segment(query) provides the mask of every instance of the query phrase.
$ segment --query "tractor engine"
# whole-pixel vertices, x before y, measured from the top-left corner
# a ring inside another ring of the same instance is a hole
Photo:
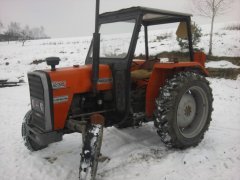
[[[104,91],[99,93],[98,96],[95,96],[92,92],[88,93],[80,94],[75,94],[72,101],[69,111],[68,116],[68,118],[77,120],[81,121],[83,118],[84,120],[87,118],[92,114],[95,113],[100,112],[106,115],[113,110],[113,98],[112,91],[110,90],[108,91]],[[109,122],[107,120],[106,122],[106,127]]]
[[[56,61],[53,62],[46,62],[53,67],[51,70],[36,71],[28,73],[28,77],[31,103],[31,122],[28,123],[27,130],[32,134],[32,140],[42,145],[47,144],[61,140],[63,132],[66,128],[67,119],[72,119],[80,121],[87,118],[92,114],[97,112],[106,113],[110,111],[113,106],[112,87],[112,76],[111,71],[108,65],[100,65],[99,72],[99,80],[97,85],[97,89],[99,92],[97,97],[92,92],[92,83],[91,81],[92,65],[76,66],[65,68],[61,68],[55,69]],[[56,58],[52,58],[51,60],[56,60]]]

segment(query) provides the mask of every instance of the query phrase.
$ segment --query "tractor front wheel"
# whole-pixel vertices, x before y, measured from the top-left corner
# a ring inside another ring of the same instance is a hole
[[[30,135],[30,132],[28,131],[26,126],[31,123],[32,117],[32,112],[30,109],[26,114],[23,121],[22,126],[22,137],[24,141],[24,145],[31,151],[37,151],[47,147],[48,146],[42,146],[38,144],[31,139],[29,135]]]
[[[212,91],[206,78],[198,74],[191,72],[180,72],[171,79],[167,81],[164,87],[160,89],[160,94],[156,101],[155,121],[154,123],[158,130],[158,133],[162,140],[167,146],[184,149],[185,148],[198,145],[204,137],[204,134],[207,130],[209,126],[211,119],[213,97],[212,96]]]
[[[84,139],[82,151],[81,156],[79,172],[79,180],[95,180],[96,175],[97,171],[98,161],[100,154],[101,147],[102,143],[103,133],[103,126],[99,124],[90,124],[86,129],[85,137],[82,139]]]

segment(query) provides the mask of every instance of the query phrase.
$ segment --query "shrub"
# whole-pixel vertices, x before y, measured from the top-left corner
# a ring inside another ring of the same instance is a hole
[[[193,47],[194,49],[198,49],[197,46],[198,43],[200,42],[202,34],[202,29],[194,22],[192,25],[192,41]],[[186,38],[181,38],[177,37],[177,40],[180,47],[182,51],[185,50],[187,50],[189,46],[188,41],[188,39]]]
[[[234,24],[226,26],[222,29],[227,30],[240,30],[240,24]]]
[[[161,40],[164,40],[172,36],[172,34],[170,33],[164,33],[156,37],[156,39],[159,43]]]

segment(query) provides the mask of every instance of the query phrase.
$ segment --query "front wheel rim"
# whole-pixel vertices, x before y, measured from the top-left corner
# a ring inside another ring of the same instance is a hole
[[[209,105],[207,95],[203,89],[201,87],[197,86],[192,86],[183,94],[179,102],[177,110],[177,126],[181,134],[186,138],[193,138],[199,135],[206,123],[208,115],[209,109]]]

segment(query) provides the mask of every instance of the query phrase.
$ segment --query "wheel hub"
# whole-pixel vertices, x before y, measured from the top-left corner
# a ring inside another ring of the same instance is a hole
[[[185,116],[190,116],[191,112],[192,112],[191,107],[192,106],[189,106],[185,107],[184,113],[185,111]]]
[[[191,94],[185,93],[182,97],[178,106],[177,114],[178,124],[180,128],[185,128],[191,124],[195,116],[196,112],[196,103],[194,98]]]

